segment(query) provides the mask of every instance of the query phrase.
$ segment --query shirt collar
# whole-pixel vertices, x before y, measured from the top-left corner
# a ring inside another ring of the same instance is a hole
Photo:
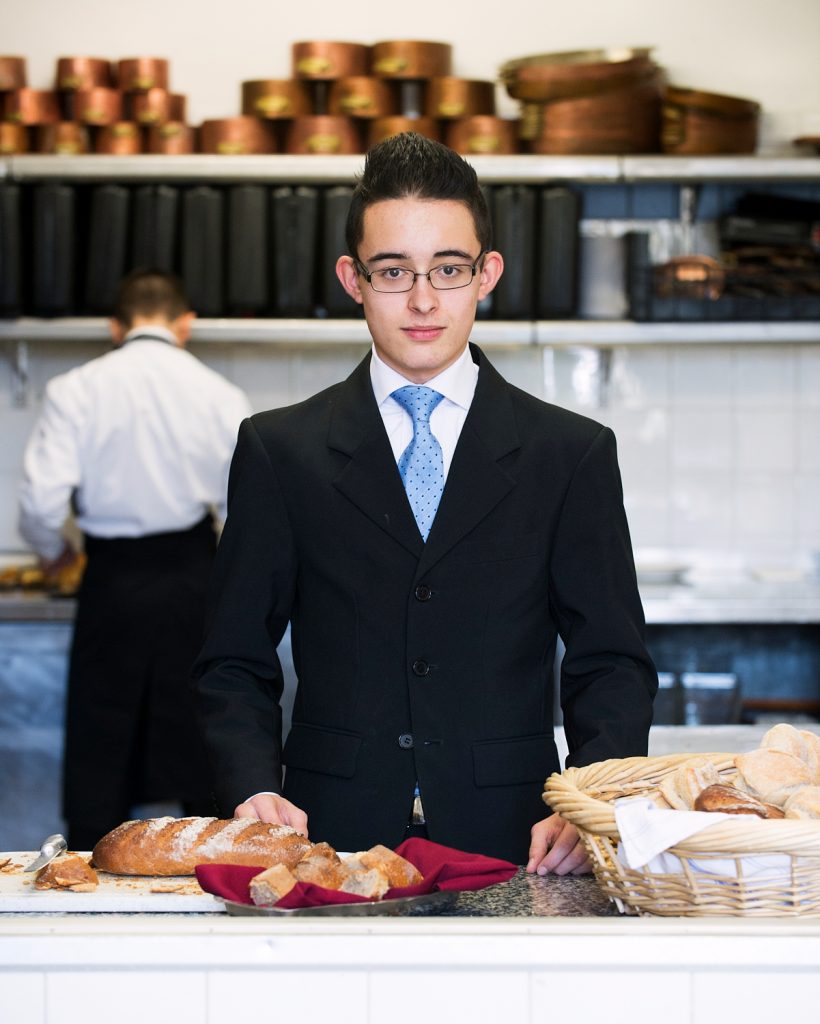
[[[152,325],[154,324],[135,328],[127,332],[123,340],[123,345],[135,340],[150,340],[166,342],[176,346],[178,341],[175,336],[170,330],[159,325]]]
[[[461,355],[456,361],[435,377],[425,382],[424,386],[429,387],[443,395],[447,400],[468,411],[475,392],[478,374],[478,367],[472,359],[468,344]],[[377,404],[380,408],[394,391],[401,387],[414,384],[384,362],[378,355],[374,345],[371,354],[370,372],[371,382]]]

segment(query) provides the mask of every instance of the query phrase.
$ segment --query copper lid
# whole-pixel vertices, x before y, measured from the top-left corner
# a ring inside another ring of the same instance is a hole
[[[366,45],[357,43],[322,41],[304,41],[292,44],[292,63],[294,76],[298,78],[320,80],[334,80],[339,78],[367,74],[369,59],[369,49]]]
[[[200,130],[200,150],[205,153],[228,155],[270,154],[276,152],[276,144],[272,126],[259,118],[248,116],[238,116],[230,118],[206,120],[202,124]]]
[[[90,148],[89,141],[89,133],[87,127],[74,121],[63,121],[55,124],[43,125],[39,126],[35,129],[36,143],[36,152],[43,154],[49,154],[70,155],[88,153]]]
[[[428,83],[425,112],[427,116],[445,119],[465,118],[475,115],[493,115],[495,111],[495,84],[491,81],[468,80],[450,76],[431,78]]]
[[[328,104],[329,113],[364,119],[394,115],[398,109],[398,99],[395,91],[390,82],[371,76],[353,76],[337,80],[331,85]]]
[[[77,90],[74,96],[74,116],[76,120],[89,125],[110,125],[123,119],[123,95],[119,90],[105,87],[95,87],[90,89]]]
[[[715,93],[668,85],[665,96],[665,103],[695,109],[717,116],[732,118],[756,118],[759,114],[761,109],[760,104],[752,100]]]
[[[26,61],[25,57],[7,56],[0,56],[0,92],[10,91],[25,88],[27,83],[26,68]]]
[[[506,62],[500,69],[500,76],[510,96],[523,101],[548,102],[556,99],[594,94],[623,87],[640,80],[654,71],[655,65],[651,58],[651,48],[611,48],[598,50],[568,51],[534,55]]]
[[[178,121],[168,121],[162,124],[151,125],[148,129],[146,151],[151,154],[179,155],[196,152],[196,132],[193,127]]]
[[[268,119],[288,119],[311,114],[311,104],[308,90],[304,82],[293,79],[248,80],[242,83],[242,111],[244,115],[260,117]]]
[[[96,132],[95,150],[96,154],[121,155],[132,155],[139,154],[142,150],[142,142],[139,126],[134,122],[121,121],[101,127]]]
[[[368,124],[368,143],[369,147],[389,137],[406,132],[412,131],[440,142],[440,132],[438,124],[434,119],[428,117],[410,118],[403,116],[392,116],[384,118],[375,119]]]
[[[126,92],[143,92],[153,88],[169,89],[169,63],[167,59],[148,57],[122,59],[118,62],[117,81],[120,89]]]
[[[84,57],[60,57],[57,61],[55,88],[62,91],[74,91],[80,89],[90,89],[96,87],[109,87],[113,84],[110,61],[104,59]]]
[[[26,88],[22,88],[6,93],[3,98],[3,111],[5,120],[24,125],[32,125],[54,123],[61,120],[58,94],[56,92]]]
[[[24,125],[0,121],[0,156],[26,153],[29,148],[28,131]]]
[[[451,148],[462,154],[510,155],[519,152],[518,135],[518,124],[516,120],[505,119],[491,115],[476,115],[471,117],[451,121],[446,124],[444,141]]]
[[[396,79],[425,79],[450,75],[452,62],[452,46],[446,43],[410,40],[381,41],[372,46],[372,72],[377,76]]]
[[[142,125],[160,124],[170,121],[186,121],[186,97],[181,94],[174,94],[157,87],[135,94],[131,98],[131,110],[133,119]]]
[[[362,143],[358,125],[352,118],[332,115],[313,115],[294,119],[287,127],[285,137],[286,152],[290,154],[354,154],[362,152]]]

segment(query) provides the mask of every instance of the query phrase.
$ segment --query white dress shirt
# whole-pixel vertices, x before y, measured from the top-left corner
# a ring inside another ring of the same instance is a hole
[[[225,518],[228,474],[240,422],[252,413],[245,393],[176,344],[171,332],[152,326],[130,332],[121,347],[51,380],[47,385],[43,409],[24,454],[23,480],[20,491],[19,532],[38,554],[49,560],[58,556],[64,545],[61,531],[73,501],[78,526],[93,537],[132,537],[191,528],[213,508],[220,519]]]
[[[423,385],[444,395],[444,399],[436,406],[430,417],[430,429],[442,448],[444,478],[445,482],[456,446],[474,395],[478,376],[478,366],[473,362],[468,345],[461,356],[450,366]],[[391,395],[396,389],[415,383],[406,379],[380,359],[374,345],[370,365],[371,383],[395,458],[397,462],[412,439],[413,431],[412,417]]]

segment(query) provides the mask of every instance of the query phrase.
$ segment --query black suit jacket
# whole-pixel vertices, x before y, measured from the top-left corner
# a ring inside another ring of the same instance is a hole
[[[194,672],[201,722],[211,755],[216,797],[224,814],[256,791],[279,790],[308,812],[311,837],[348,850],[400,842],[408,818],[415,779],[419,780],[431,839],[452,846],[524,862],[532,824],[549,812],[541,800],[544,779],[560,767],[553,738],[553,658],[559,632],[566,645],[560,690],[571,764],[580,765],[610,757],[645,754],[657,677],[643,642],[644,629],[612,431],[597,423],[534,398],[507,383],[473,345],[479,372],[476,391],[453,458],[441,502],[426,544],[418,532],[372,390],[368,356],[346,380],[300,404],[255,415],[240,430],[229,486],[229,514],[216,559],[209,633]],[[298,684],[291,731],[282,752],[280,698],[283,680],[275,651],[289,619]]]

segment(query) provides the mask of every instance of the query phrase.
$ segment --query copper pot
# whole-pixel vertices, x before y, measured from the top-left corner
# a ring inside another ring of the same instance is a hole
[[[5,94],[3,98],[3,111],[5,120],[24,125],[32,125],[54,123],[61,120],[59,102],[57,92],[27,88],[21,88]]]
[[[362,142],[358,126],[352,118],[329,115],[314,115],[294,119],[287,127],[285,134],[285,151],[290,154],[356,154],[362,152]]]
[[[143,125],[161,124],[170,121],[179,121],[184,122],[186,118],[186,96],[179,94],[174,94],[157,87],[134,95],[130,98],[132,119]]]
[[[531,102],[548,102],[559,99],[589,95],[620,89],[636,83],[653,74],[656,67],[651,58],[651,48],[615,48],[609,49],[547,53],[522,58],[507,62],[500,68],[500,76],[510,96],[519,100]]]
[[[125,121],[121,121],[96,129],[95,149],[96,154],[119,155],[132,155],[139,154],[142,150],[142,141],[139,127],[135,122]]]
[[[428,117],[450,119],[471,117],[475,115],[493,115],[495,111],[495,84],[491,81],[468,80],[450,76],[433,78],[428,81],[425,113]]]
[[[147,152],[151,154],[179,155],[192,153],[196,151],[196,132],[193,127],[177,121],[168,121],[164,123],[151,125],[147,132]]]
[[[335,115],[343,115],[361,119],[368,119],[393,115],[398,112],[398,97],[390,82],[371,76],[352,76],[337,80],[331,85],[328,104],[329,113]]]
[[[436,141],[440,141],[440,132],[438,124],[434,119],[428,117],[410,118],[403,116],[394,116],[372,120],[368,127],[368,148],[385,139],[404,132],[414,131]]]
[[[74,119],[89,125],[110,125],[123,119],[123,94],[117,89],[102,87],[95,87],[88,89],[79,90],[73,95],[74,113]]]
[[[452,62],[452,45],[445,43],[410,40],[394,40],[375,43],[372,48],[372,73],[378,76],[395,79],[426,79],[450,75]]]
[[[0,155],[4,156],[9,155],[26,153],[29,149],[29,131],[24,125],[0,121]]]
[[[462,154],[473,154],[507,155],[519,152],[518,137],[518,124],[516,120],[505,119],[491,115],[476,115],[472,117],[451,121],[446,124],[444,141],[451,148]]]
[[[0,93],[25,88],[27,83],[26,66],[26,61],[25,57],[7,56],[0,56]]]
[[[260,117],[273,120],[287,119],[311,114],[311,103],[309,93],[305,83],[294,79],[246,81],[242,83],[242,111],[244,115]]]
[[[153,88],[169,89],[169,63],[167,59],[148,57],[133,58],[123,59],[118,62],[117,81],[119,88],[126,92],[144,92]]]
[[[276,150],[276,141],[271,125],[259,118],[247,116],[238,116],[230,118],[207,120],[202,123],[200,130],[200,150],[204,153],[232,155],[273,154]]]
[[[36,142],[36,152],[43,154],[49,154],[70,155],[88,153],[90,149],[88,130],[86,126],[74,121],[64,121],[54,124],[38,126],[35,130]]]
[[[369,48],[363,44],[343,42],[315,41],[305,41],[292,44],[292,63],[294,76],[298,78],[330,81],[340,78],[368,74]]]
[[[98,87],[109,87],[113,85],[110,61],[104,59],[84,57],[62,57],[57,60],[55,89],[62,91],[73,91]]]
[[[666,91],[662,111],[661,146],[664,153],[686,155],[749,154],[755,152],[757,147],[760,105],[754,101],[726,95],[670,86]]]

